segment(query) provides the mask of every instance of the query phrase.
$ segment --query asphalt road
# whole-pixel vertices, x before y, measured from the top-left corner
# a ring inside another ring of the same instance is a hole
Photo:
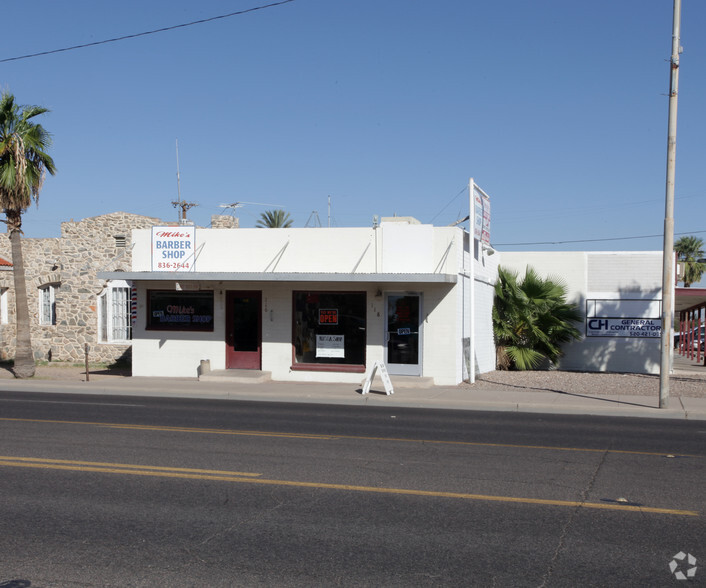
[[[706,502],[706,422],[363,407],[58,395],[0,392],[0,588],[83,586],[680,586],[668,565],[679,551],[697,557],[696,574],[687,585],[706,585]],[[685,558],[674,571],[686,573],[693,567]]]

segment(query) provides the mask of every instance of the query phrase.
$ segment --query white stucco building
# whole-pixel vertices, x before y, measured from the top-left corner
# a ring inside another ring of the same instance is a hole
[[[523,276],[527,266],[532,266],[541,276],[558,278],[565,283],[568,289],[567,301],[578,305],[584,317],[583,325],[577,325],[584,337],[563,347],[564,354],[559,363],[559,368],[565,370],[644,373],[659,373],[662,299],[662,251],[624,251],[620,252],[504,252],[500,254],[500,265]]]
[[[360,383],[375,361],[384,361],[391,375],[431,378],[436,385],[452,385],[496,368],[491,313],[498,258],[461,228],[425,226],[412,219],[386,219],[376,228],[203,229],[187,226],[133,230],[132,271],[101,273],[103,279],[130,281],[135,288],[132,362],[134,376],[196,377],[202,360],[209,360],[211,370],[248,369],[267,371],[274,380]]]

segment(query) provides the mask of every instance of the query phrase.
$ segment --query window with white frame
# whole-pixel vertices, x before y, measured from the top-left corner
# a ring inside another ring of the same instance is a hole
[[[48,284],[39,288],[39,321],[41,325],[56,325],[55,285]]]
[[[0,324],[8,324],[8,288],[0,288]]]
[[[98,297],[98,331],[100,343],[114,343],[131,341],[132,335],[131,312],[131,288],[129,283],[122,280],[110,281],[105,289]]]

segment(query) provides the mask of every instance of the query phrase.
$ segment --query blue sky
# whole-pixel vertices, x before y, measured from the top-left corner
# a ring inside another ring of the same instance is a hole
[[[663,230],[672,0],[532,1],[470,2],[466,0],[296,0],[281,6],[159,34],[36,58],[0,63],[0,89],[12,92],[20,104],[40,104],[53,110],[41,121],[54,136],[52,151],[59,173],[47,179],[39,204],[25,215],[26,237],[59,236],[60,222],[121,210],[176,221],[177,212],[170,203],[177,198],[175,139],[179,142],[182,199],[200,204],[188,213],[198,225],[207,226],[221,204],[239,201],[281,205],[301,228],[315,211],[327,225],[327,198],[331,196],[333,226],[370,226],[373,216],[410,215],[438,225],[449,224],[468,213],[467,183],[471,176],[492,198],[491,242],[502,250],[661,250],[661,238],[567,243],[573,241],[661,234]],[[268,3],[251,0],[126,0],[118,2],[36,0],[30,7],[18,0],[3,1],[0,59],[93,42],[212,17]],[[703,139],[706,135],[706,2],[683,0],[682,40],[677,151],[675,231],[706,237],[706,170]],[[267,207],[253,204],[237,209],[243,227],[252,226]],[[557,245],[516,245],[548,241]]]

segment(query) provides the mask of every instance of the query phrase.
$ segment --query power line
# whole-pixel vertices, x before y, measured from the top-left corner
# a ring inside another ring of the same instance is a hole
[[[430,224],[432,224],[436,218],[442,214],[446,208],[447,208],[462,194],[469,188],[466,184],[459,192],[430,220]]]
[[[608,238],[575,240],[557,241],[534,242],[516,243],[493,243],[493,247],[500,246],[516,246],[539,245],[555,245],[577,243],[614,241],[625,240],[663,237],[663,234],[656,234],[654,235],[648,235],[625,237]],[[688,231],[690,232],[675,233],[676,236],[706,233],[706,231]]]
[[[214,21],[244,14],[293,2],[295,0],[281,0],[281,1],[251,8],[231,13],[208,18],[190,22],[138,33],[94,42],[41,52],[8,58],[0,59],[0,63],[22,60],[42,56],[116,42],[150,35]]]

